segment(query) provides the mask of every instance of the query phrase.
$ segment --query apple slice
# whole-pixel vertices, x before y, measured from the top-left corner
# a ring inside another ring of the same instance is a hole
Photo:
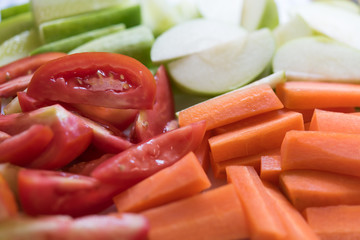
[[[244,0],[229,0],[225,1],[213,0],[197,0],[196,2],[201,16],[207,19],[211,19],[231,24],[240,25],[242,16],[243,6]]]
[[[360,15],[353,13],[342,8],[333,7],[331,5],[319,2],[313,2],[303,6],[299,8],[299,13],[304,20],[308,23],[311,28],[320,33],[336,40],[347,44],[355,48],[360,49]]]
[[[156,39],[151,50],[151,60],[156,63],[160,63],[182,57],[192,54],[197,53],[223,43],[229,42],[239,38],[244,38],[248,32],[239,26],[224,23],[213,20],[205,19],[194,19],[177,25],[165,32]]]
[[[325,37],[320,36],[316,37],[311,37],[301,38],[291,41],[279,48],[274,57],[273,62],[273,70],[275,71],[284,70],[289,80],[330,81],[353,82],[360,83],[360,70],[359,66],[360,60],[360,51],[331,39]]]
[[[328,4],[334,7],[338,7],[348,11],[352,12],[356,14],[359,14],[360,12],[360,6],[356,3],[355,2],[357,1],[353,1],[335,0],[316,0],[316,1],[321,3]]]
[[[242,37],[230,42],[222,44],[195,54],[173,61],[168,64],[169,73],[177,84],[181,87],[189,91],[204,95],[217,95],[240,87],[252,81],[267,67],[270,62],[275,50],[275,41],[269,29],[262,29],[249,34],[248,37]]]
[[[279,22],[277,6],[274,0],[244,0],[243,8],[242,21],[241,25],[250,31],[254,31],[254,30],[266,27],[272,29],[277,26]]]

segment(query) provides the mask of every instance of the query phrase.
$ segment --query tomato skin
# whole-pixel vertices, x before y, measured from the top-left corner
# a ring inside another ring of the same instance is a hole
[[[16,165],[21,166],[27,166],[29,162],[40,155],[45,149],[53,138],[53,132],[49,126],[43,125],[35,124],[28,129],[16,135],[12,136],[4,141],[0,143],[0,162],[9,162]]]
[[[192,151],[199,146],[205,133],[206,121],[202,121],[164,133],[145,142],[134,146],[112,157],[101,164],[91,173],[91,176],[98,179],[103,182],[114,184],[124,182],[138,182],[160,170],[171,165],[190,151]]]
[[[77,174],[81,175],[90,176],[91,172],[99,165],[114,155],[115,154],[105,154],[100,157],[99,158],[87,161],[84,161],[73,164],[73,165],[66,169],[66,172]]]
[[[18,77],[17,78],[7,82],[0,84],[0,97],[5,97],[5,98],[9,97],[13,97],[16,96],[17,92],[25,90],[30,82],[32,75],[27,75]]]
[[[40,67],[35,73],[29,85],[27,93],[32,97],[41,100],[49,100],[75,104],[85,104],[110,108],[131,109],[148,109],[152,108],[154,101],[156,88],[156,84],[153,76],[150,71],[142,64],[138,61],[130,57],[120,54],[101,52],[89,52],[83,53],[72,54],[49,62]]]
[[[144,110],[140,111],[136,119],[134,126],[132,139],[136,142],[142,142],[147,140],[166,131],[166,125],[171,121],[175,119],[175,110],[174,101],[171,89],[170,82],[165,68],[162,64],[158,69],[155,78],[157,85],[155,101],[153,108],[150,110]]]
[[[21,206],[26,213],[30,215],[50,215],[63,214],[75,217],[98,213],[108,207],[112,204],[112,197],[130,186],[127,183],[115,185],[106,185],[93,178],[64,172],[44,170],[24,169],[20,169],[18,176],[18,183],[19,195]]]
[[[42,108],[27,113],[13,114],[0,116],[0,131],[3,131],[11,135],[14,135],[24,131],[32,125],[37,124],[47,125],[52,129],[54,136],[50,143],[40,155],[27,163],[26,167],[45,169],[57,169],[66,165],[82,153],[90,145],[93,136],[92,131],[82,120],[59,105],[55,105]]]
[[[45,53],[37,55],[26,57],[15,61],[4,66],[0,67],[0,83],[3,83],[9,80],[11,80],[21,76],[26,75],[33,72],[42,65],[47,62],[54,59],[68,55],[66,53],[52,52],[48,52],[50,53]]]

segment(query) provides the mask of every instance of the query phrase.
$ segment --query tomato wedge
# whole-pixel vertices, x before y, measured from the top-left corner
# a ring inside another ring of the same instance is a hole
[[[126,183],[114,185],[106,185],[93,178],[64,172],[44,170],[24,169],[20,169],[18,176],[18,188],[21,205],[24,211],[30,215],[42,215],[61,214],[70,215],[76,217],[85,215],[98,213],[108,207],[112,204],[112,198],[118,193],[129,187]]]
[[[165,67],[162,64],[158,69],[155,78],[157,85],[155,101],[153,108],[150,110],[141,110],[137,117],[134,126],[132,139],[138,142],[146,141],[147,140],[166,131],[166,127],[169,122],[175,119],[175,110],[174,101],[172,93],[169,79],[167,75]]]
[[[148,68],[135,59],[121,54],[101,52],[88,52],[82,53],[72,54],[49,62],[40,67],[35,73],[29,85],[27,93],[32,97],[41,100],[49,100],[75,104],[85,104],[112,108],[129,109],[148,109],[152,108],[154,101],[156,89],[156,84],[153,76]]]
[[[45,53],[37,55],[26,57],[15,61],[8,64],[4,66],[0,67],[0,83],[3,83],[10,80],[14,79],[18,77],[32,73],[38,68],[45,63],[49,61],[57,58],[62,57],[67,55],[66,53],[54,52],[48,52],[50,53]]]
[[[0,84],[0,97],[5,97],[5,98],[9,97],[13,97],[16,96],[17,92],[19,92],[25,90],[30,82],[31,78],[32,78],[32,74],[28,75],[26,75],[18,77],[17,78],[7,82]]]
[[[137,182],[174,163],[189,152],[195,150],[200,144],[204,135],[206,126],[205,121],[202,121],[164,133],[143,143],[134,146],[110,158],[95,168],[91,175],[103,182],[115,184],[125,182]]]

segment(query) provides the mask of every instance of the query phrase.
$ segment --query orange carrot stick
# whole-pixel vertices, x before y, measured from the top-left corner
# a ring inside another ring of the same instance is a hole
[[[149,220],[150,226],[150,231],[148,237],[149,240],[167,239],[172,240],[192,240],[205,239],[209,240],[238,239],[245,239],[250,237],[247,219],[244,213],[242,205],[237,196],[234,188],[232,184],[228,184],[188,198],[142,212],[143,215]]]
[[[328,172],[308,170],[291,170],[280,173],[280,185],[283,192],[295,207],[300,211],[302,211],[306,208],[344,204],[355,205],[360,205],[360,178],[351,176],[332,173]]]
[[[294,129],[303,131],[304,127],[302,116],[300,113],[294,112],[289,112],[277,111],[266,114],[266,117],[262,116],[259,116],[260,120],[259,121],[255,119],[253,121],[247,122],[244,126],[239,128],[235,127],[234,130],[218,135],[211,137],[209,140],[210,147],[213,158],[215,162],[223,161],[238,157],[242,157],[257,154],[263,151],[279,148],[287,131]]]
[[[173,165],[158,172],[114,197],[114,202],[119,212],[136,212],[143,211],[150,208],[155,207],[196,194],[207,188],[211,185],[209,180],[205,172],[199,162],[194,153],[191,152],[185,156]]]
[[[264,184],[267,192],[274,201],[275,204],[273,205],[276,209],[286,230],[287,234],[286,239],[297,240],[320,240],[320,239],[305,220],[301,214],[295,209],[283,195],[280,191],[273,186],[269,184]]]
[[[325,240],[340,239],[360,239],[360,205],[353,206],[341,205],[335,206],[307,208],[304,212],[305,217],[311,227],[321,239]]]
[[[183,110],[179,112],[179,125],[182,126],[188,125],[196,121],[206,120],[207,124],[207,130],[208,130],[259,114],[270,111],[283,108],[283,104],[279,100],[272,89],[269,85],[260,85],[248,88],[236,90],[205,101]]]
[[[261,157],[260,177],[263,181],[267,181],[276,184],[278,184],[279,176],[281,172],[281,159],[280,155],[266,155]]]
[[[316,109],[314,113],[311,121],[309,130],[316,131],[330,131],[334,132],[353,133],[360,133],[360,116],[352,114],[341,113],[329,111],[325,111]]]
[[[360,106],[360,85],[357,84],[343,83],[315,82],[292,81],[278,84],[276,88],[276,93],[279,98],[282,102],[286,108],[293,109],[329,108],[336,107],[355,107]]]
[[[283,170],[296,169],[305,169],[320,170],[351,175],[360,176],[360,134],[355,134],[315,131],[297,131],[293,130],[288,132],[285,137],[281,147],[281,167]]]
[[[311,108],[313,109],[289,109],[289,110],[298,112],[302,114],[303,115],[304,123],[310,122],[312,118],[313,114],[315,110],[315,109]],[[353,107],[340,107],[336,108],[326,108],[320,109],[326,111],[338,112],[347,113],[351,113],[355,112],[355,108]]]
[[[269,240],[274,239],[285,239],[286,235],[285,229],[281,221],[278,213],[273,206],[274,202],[267,193],[266,190],[254,168],[246,166],[228,166],[226,170],[228,181],[234,184],[238,196],[244,206],[244,210],[249,220],[251,235],[251,239],[265,239]]]
[[[3,176],[0,173],[0,221],[9,217],[15,216],[18,212],[18,208],[13,194]]]
[[[249,156],[236,158],[220,162],[214,162],[210,154],[210,160],[213,172],[215,177],[218,178],[226,178],[226,170],[225,170],[227,166],[252,166],[259,174],[260,172],[261,158],[263,155],[280,155],[280,148],[279,148],[268,150]]]

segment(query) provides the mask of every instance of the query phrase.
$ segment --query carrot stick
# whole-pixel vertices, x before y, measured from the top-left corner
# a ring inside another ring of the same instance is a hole
[[[269,85],[259,85],[249,88],[236,90],[205,101],[181,111],[180,111],[178,116],[179,120],[179,125],[182,126],[188,125],[197,121],[206,120],[207,124],[207,130],[208,130],[234,122],[243,119],[266,112],[282,108],[283,104],[279,100],[272,89]]]
[[[360,116],[352,114],[341,113],[328,111],[319,110],[315,110],[311,121],[309,130],[316,131],[330,131],[334,132],[353,133],[360,133]]]
[[[238,157],[242,157],[257,154],[263,151],[279,148],[287,131],[294,129],[299,130],[304,130],[304,125],[301,113],[293,112],[275,111],[277,112],[268,113],[264,116],[259,116],[260,120],[255,119],[252,121],[248,121],[244,126],[239,128],[235,127],[234,129],[219,135],[214,136],[209,139],[209,142],[212,155],[215,162],[223,161]]]
[[[279,176],[281,172],[281,159],[280,155],[266,155],[261,157],[261,162],[260,177],[263,181],[267,181],[276,184],[278,184]]]
[[[281,167],[283,170],[296,169],[305,169],[320,170],[351,175],[360,176],[360,134],[355,134],[315,131],[297,131],[293,130],[288,132],[285,137],[281,149]]]
[[[243,166],[228,166],[226,170],[228,181],[234,184],[238,196],[244,206],[244,211],[248,218],[250,226],[251,235],[251,239],[265,239],[269,240],[274,239],[285,239],[286,235],[285,229],[281,221],[278,213],[273,207],[274,202],[267,193],[266,190],[257,173],[253,167]]]
[[[17,215],[18,211],[18,209],[13,192],[11,191],[9,186],[2,175],[0,173],[0,221],[13,216]]]
[[[305,217],[311,227],[321,239],[325,240],[340,239],[360,239],[360,205],[354,206],[340,205],[335,206],[307,208],[304,212]]]
[[[312,118],[313,114],[315,110],[315,109],[311,108],[313,109],[289,109],[289,110],[301,113],[303,115],[304,123],[310,122]],[[327,111],[338,112],[347,113],[351,113],[355,112],[355,108],[353,107],[339,107],[335,108],[322,108],[321,110]]]
[[[209,145],[208,140],[212,134],[211,131],[207,131],[205,134],[201,143],[198,147],[198,148],[194,150],[194,152],[201,165],[205,171],[209,168],[210,160],[210,152],[209,154],[210,149]]]
[[[355,107],[360,106],[360,85],[357,84],[343,83],[315,82],[301,81],[294,81],[277,84],[276,93],[286,108],[293,109],[329,108],[336,107]]]
[[[191,152],[185,156],[173,165],[158,172],[139,183],[119,194],[113,198],[115,204],[119,212],[138,212],[155,207],[193,195],[202,191],[211,186],[211,184],[207,176],[200,163],[193,152]]]
[[[261,158],[263,155],[279,155],[280,153],[280,148],[276,148],[278,149],[273,149],[264,151],[257,154],[251,155],[249,156],[236,158],[220,162],[214,162],[210,154],[210,161],[214,175],[217,178],[226,178],[226,167],[235,165],[236,166],[252,166],[259,174],[260,172]]]
[[[209,240],[238,239],[245,239],[250,237],[248,223],[244,213],[243,207],[237,196],[233,184],[227,184],[222,186],[191,197],[142,212],[143,215],[149,220],[150,226],[150,231],[148,237],[149,240],[155,239],[170,240],[192,240],[205,239]]]
[[[305,170],[291,170],[280,173],[280,185],[283,192],[295,207],[300,211],[302,211],[306,208],[344,204],[355,205],[360,205],[360,178],[347,175],[344,175],[321,171]]]
[[[276,209],[286,230],[287,235],[286,239],[297,240],[320,240],[320,239],[305,220],[301,214],[295,209],[283,195],[281,192],[272,185],[268,184],[264,184],[267,192],[274,201],[275,204],[273,205]]]

